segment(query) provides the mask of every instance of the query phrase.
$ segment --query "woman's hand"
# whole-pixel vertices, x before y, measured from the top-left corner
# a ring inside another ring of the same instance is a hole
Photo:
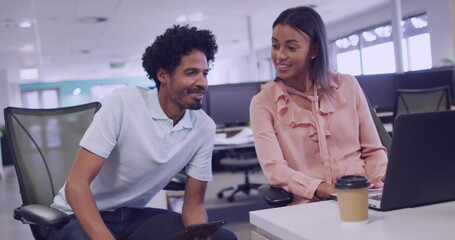
[[[326,182],[322,182],[318,187],[316,190],[315,194],[314,194],[316,198],[323,199],[329,199],[331,194],[334,193],[335,193],[335,189],[333,185]]]
[[[369,178],[370,184],[369,188],[383,188],[385,179],[385,176],[379,176],[375,178]]]

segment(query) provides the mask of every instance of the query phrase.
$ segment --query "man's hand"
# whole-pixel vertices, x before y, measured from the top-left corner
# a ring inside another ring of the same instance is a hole
[[[115,239],[104,223],[100,215],[91,191],[90,188],[90,184],[97,175],[105,162],[105,159],[81,147],[77,153],[71,169],[67,178],[65,190],[65,195],[68,202],[72,208],[79,222],[83,229],[91,239],[115,240]]]
[[[204,198],[207,186],[207,182],[200,181],[189,176],[187,178],[185,190],[184,195],[184,201],[182,211],[182,219],[185,226],[190,226],[188,225],[194,224],[207,223],[208,219],[207,213],[204,204]]]

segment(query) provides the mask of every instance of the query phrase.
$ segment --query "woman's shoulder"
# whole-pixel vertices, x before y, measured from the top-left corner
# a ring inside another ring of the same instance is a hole
[[[276,87],[277,85],[276,81],[270,81],[265,83],[264,83],[260,85],[261,92],[263,90],[269,89],[272,89]]]
[[[336,71],[332,71],[331,74],[332,83],[333,82],[340,84],[344,82],[350,82],[357,81],[355,77],[354,76],[350,74],[342,73]]]
[[[273,100],[275,95],[276,95],[277,88],[279,88],[278,84],[274,81],[271,81],[260,85],[260,90],[253,98],[253,100],[258,101],[263,101],[267,99],[272,100]]]
[[[257,97],[262,97],[270,94],[276,86],[276,82],[274,81],[269,81],[271,82],[262,83],[259,87],[259,92],[254,96]]]
[[[355,85],[358,85],[357,79],[352,75],[338,72],[334,71],[332,71],[331,74],[331,86],[337,88],[335,89],[339,89],[341,87],[351,87]]]
[[[260,92],[258,93],[262,93],[264,95],[273,96],[277,94],[277,92],[281,94],[282,90],[282,89],[276,80],[274,80],[269,82],[268,82],[261,85],[260,88]]]

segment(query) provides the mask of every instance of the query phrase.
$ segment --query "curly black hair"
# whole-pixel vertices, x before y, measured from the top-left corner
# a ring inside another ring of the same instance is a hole
[[[204,53],[208,62],[213,62],[218,48],[215,37],[210,30],[199,30],[195,27],[190,27],[187,25],[182,26],[178,25],[174,25],[172,28],[168,28],[164,34],[157,37],[151,45],[147,47],[142,57],[142,65],[147,74],[148,78],[154,80],[157,88],[159,89],[160,85],[157,76],[157,72],[160,67],[171,74],[179,64],[182,57],[188,55],[192,50],[197,49]]]

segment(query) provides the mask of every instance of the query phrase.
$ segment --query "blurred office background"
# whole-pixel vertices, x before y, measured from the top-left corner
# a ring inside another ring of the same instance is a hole
[[[247,124],[249,99],[258,91],[261,83],[273,80],[275,73],[270,57],[271,24],[280,12],[287,8],[302,5],[314,7],[321,15],[326,25],[333,69],[356,76],[369,99],[379,112],[392,112],[397,88],[422,88],[448,85],[453,96],[454,80],[453,66],[455,42],[455,0],[280,0],[92,0],[0,0],[0,109],[9,106],[36,108],[49,108],[70,106],[101,100],[115,88],[132,85],[154,88],[153,81],[148,80],[141,66],[141,57],[146,47],[167,28],[175,24],[184,24],[212,30],[217,37],[219,49],[213,68],[209,75],[209,90],[204,108],[220,128]],[[234,204],[216,197],[216,192],[228,184],[241,182],[244,176],[222,171],[222,167],[215,163],[216,177],[207,194],[209,209],[219,216],[240,212],[244,215],[232,218],[233,222],[239,222],[232,228],[243,236],[248,233],[248,210],[266,207],[256,195],[239,197]],[[10,228],[10,233],[29,234],[27,227],[11,219],[11,208],[20,205],[19,196],[12,169],[3,172],[0,166],[0,221],[2,229]],[[266,182],[259,170],[252,175],[253,181]],[[238,207],[238,211],[222,211],[228,207]],[[4,122],[2,110],[0,116],[0,127]],[[18,234],[0,236],[2,240]],[[3,165],[10,167],[10,163],[4,160]]]
[[[141,65],[141,57],[144,50],[156,37],[173,24],[184,24],[211,29],[217,37],[219,48],[214,67],[209,76],[209,85],[263,81],[274,79],[274,71],[270,56],[271,23],[283,9],[304,4],[314,7],[322,16],[326,24],[331,50],[333,69],[358,76],[365,75],[404,72],[453,65],[454,53],[453,0],[348,0],[344,1],[330,0],[284,0],[279,2],[266,0],[233,0],[229,1],[213,0],[136,0],[132,1],[118,0],[70,0],[66,1],[48,0],[0,0],[0,108],[7,106],[40,107],[63,107],[101,99],[113,89],[126,85],[137,85],[153,87],[153,82],[147,79]],[[396,24],[401,27],[401,34],[392,34]],[[0,123],[4,120],[1,114]]]

